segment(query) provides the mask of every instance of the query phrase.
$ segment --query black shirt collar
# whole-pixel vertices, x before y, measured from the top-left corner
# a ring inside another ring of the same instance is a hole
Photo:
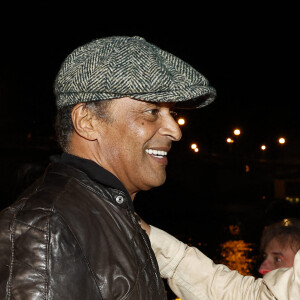
[[[70,165],[82,171],[88,175],[91,179],[97,182],[122,191],[127,195],[130,202],[132,202],[128,192],[122,183],[118,178],[108,171],[93,161],[75,156],[64,152],[61,156],[56,156],[52,157],[53,161],[62,163]]]

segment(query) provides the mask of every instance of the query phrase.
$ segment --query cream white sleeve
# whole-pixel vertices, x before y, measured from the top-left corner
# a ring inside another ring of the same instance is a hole
[[[182,299],[191,300],[201,299],[202,300],[275,300],[275,298],[262,279],[256,279],[251,276],[242,276],[236,271],[232,271],[225,266],[216,264],[195,247],[189,247],[172,236],[165,232],[151,225],[150,238],[151,244],[157,259],[159,265],[161,276],[168,279],[169,285],[173,292]]]
[[[264,280],[266,284],[272,291],[276,297],[281,300],[300,300],[300,249],[296,255],[294,261],[294,268],[284,268],[278,269],[268,273],[264,276]]]

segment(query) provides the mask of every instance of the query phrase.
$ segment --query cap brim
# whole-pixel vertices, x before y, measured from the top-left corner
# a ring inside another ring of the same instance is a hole
[[[133,98],[139,100],[151,102],[170,102],[175,103],[176,108],[185,109],[195,109],[204,107],[208,105],[214,101],[216,96],[216,92],[214,88],[210,86],[194,86],[189,88],[172,91],[167,91],[151,93],[138,94],[128,95],[128,97]]]

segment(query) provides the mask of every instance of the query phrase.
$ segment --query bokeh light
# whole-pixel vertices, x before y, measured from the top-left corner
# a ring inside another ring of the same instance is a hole
[[[286,141],[285,138],[282,137],[278,139],[279,144],[285,144]]]
[[[235,134],[233,135],[239,136],[241,133],[240,129],[235,129],[233,133]]]
[[[185,123],[185,119],[183,118],[179,118],[177,121],[179,125],[184,125]]]

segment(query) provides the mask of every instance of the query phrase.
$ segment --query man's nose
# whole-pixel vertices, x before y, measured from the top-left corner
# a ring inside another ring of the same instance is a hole
[[[272,269],[268,260],[266,259],[265,259],[260,266],[258,271],[259,271],[260,274],[264,275],[272,270]]]
[[[181,129],[180,128],[178,124],[173,117],[174,116],[168,115],[170,116],[165,117],[163,121],[159,130],[159,132],[161,135],[168,136],[170,137],[172,141],[178,141],[181,139],[182,135]]]

